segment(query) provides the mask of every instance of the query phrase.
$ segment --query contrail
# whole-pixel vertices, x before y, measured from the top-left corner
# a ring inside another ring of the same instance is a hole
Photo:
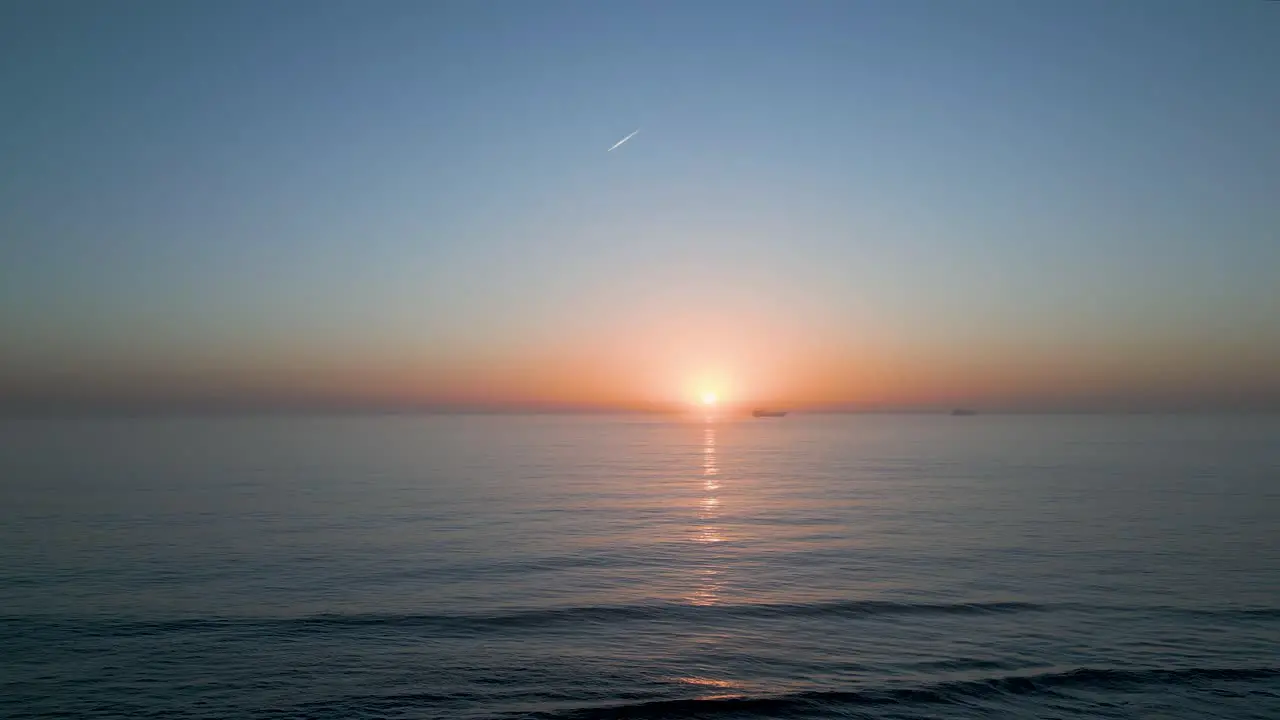
[[[619,141],[609,148],[607,152],[610,152],[626,142],[632,137],[640,131],[637,129]]]

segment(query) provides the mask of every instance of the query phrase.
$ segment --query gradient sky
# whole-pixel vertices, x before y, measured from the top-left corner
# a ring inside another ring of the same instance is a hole
[[[283,402],[306,398],[395,404],[547,402],[640,404],[689,400],[710,389],[732,402],[1122,406],[1280,401],[1280,3],[1251,0],[906,0],[807,2],[72,2],[0,3],[0,397],[11,403],[85,399]],[[612,153],[605,149],[637,127],[640,133]]]

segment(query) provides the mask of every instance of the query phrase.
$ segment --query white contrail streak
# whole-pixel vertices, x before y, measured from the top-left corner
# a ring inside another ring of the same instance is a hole
[[[619,141],[609,148],[607,152],[611,152],[612,151],[626,142],[636,134],[640,131],[637,129]]]

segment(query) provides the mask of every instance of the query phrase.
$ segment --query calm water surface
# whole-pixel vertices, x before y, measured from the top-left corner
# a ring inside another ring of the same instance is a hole
[[[1280,718],[1280,419],[1262,417],[1060,417],[806,416],[732,422],[675,422],[651,418],[442,416],[392,418],[9,421],[0,432],[0,717],[393,718],[992,718]]]

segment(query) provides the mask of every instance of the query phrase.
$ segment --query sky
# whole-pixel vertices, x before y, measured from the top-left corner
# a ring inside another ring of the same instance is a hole
[[[0,2],[0,409],[101,405],[223,407],[646,407],[685,403],[713,391],[726,403],[832,408],[973,405],[990,409],[1280,407],[1280,2],[1256,0],[888,0],[669,2],[202,2]]]

